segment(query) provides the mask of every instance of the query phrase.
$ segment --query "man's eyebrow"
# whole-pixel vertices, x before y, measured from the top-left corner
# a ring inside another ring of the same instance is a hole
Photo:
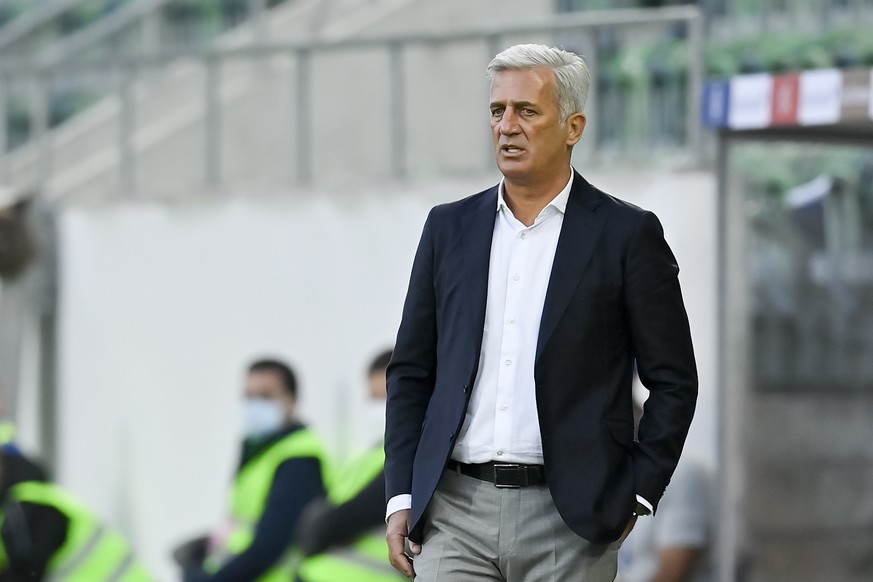
[[[511,101],[508,103],[517,108],[526,107],[532,108],[536,108],[536,104],[528,101]],[[489,108],[500,107],[505,107],[508,102],[502,101],[492,101],[489,106]]]

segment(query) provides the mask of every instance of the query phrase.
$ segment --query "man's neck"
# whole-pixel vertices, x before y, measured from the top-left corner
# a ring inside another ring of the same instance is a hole
[[[545,183],[541,182],[533,183],[523,183],[513,182],[508,178],[504,178],[504,200],[516,219],[526,226],[531,226],[544,208],[567,186],[570,174],[557,173],[555,178]]]

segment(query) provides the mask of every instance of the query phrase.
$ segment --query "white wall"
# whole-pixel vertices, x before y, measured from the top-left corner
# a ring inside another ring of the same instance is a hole
[[[99,206],[69,206],[60,220],[62,257],[60,343],[61,417],[60,480],[131,536],[139,551],[163,580],[174,578],[168,555],[171,545],[218,522],[237,452],[241,384],[245,362],[263,353],[287,357],[301,373],[303,414],[340,453],[369,444],[373,431],[344,421],[364,404],[364,367],[375,351],[393,342],[412,258],[426,213],[433,204],[471,194],[495,182],[493,175],[481,179],[416,187],[306,193],[169,204],[131,202]],[[682,276],[701,367],[701,407],[688,448],[711,458],[714,445],[714,183],[708,175],[621,171],[591,173],[588,178],[607,191],[658,211],[683,269]]]
[[[142,554],[168,580],[168,545],[218,522],[237,451],[241,383],[245,362],[264,353],[288,358],[300,372],[303,416],[320,430],[334,448],[345,446],[337,411],[348,392],[352,404],[364,403],[364,366],[375,352],[393,341],[414,249],[427,211],[442,192],[431,192],[431,197],[397,189],[386,191],[276,197],[259,201],[227,200],[178,206],[139,204],[68,208],[62,217],[61,382],[60,480],[133,536]],[[467,193],[471,186],[451,189]]]

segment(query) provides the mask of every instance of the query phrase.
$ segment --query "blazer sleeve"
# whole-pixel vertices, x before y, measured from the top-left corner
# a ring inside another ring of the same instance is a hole
[[[436,208],[427,218],[413,264],[408,290],[392,358],[387,370],[387,392],[385,445],[386,459],[385,463],[386,499],[411,492],[413,462],[421,434],[426,412],[434,387],[437,356],[437,312],[434,274],[435,254],[434,227]]]
[[[698,378],[689,325],[678,278],[679,268],[672,252],[664,238],[662,226],[654,214],[645,211],[630,240],[625,265],[625,302],[636,364],[641,381],[649,391],[633,452],[633,467],[636,492],[656,507],[676,467],[692,420],[697,398]]]

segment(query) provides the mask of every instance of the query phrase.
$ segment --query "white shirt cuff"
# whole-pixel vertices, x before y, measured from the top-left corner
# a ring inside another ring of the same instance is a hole
[[[411,494],[402,494],[392,497],[387,504],[385,521],[387,522],[389,517],[394,513],[401,510],[411,509],[412,505],[412,498]]]
[[[640,495],[636,495],[636,497],[637,501],[646,507],[650,512],[654,511],[653,505],[647,500],[641,496]]]

